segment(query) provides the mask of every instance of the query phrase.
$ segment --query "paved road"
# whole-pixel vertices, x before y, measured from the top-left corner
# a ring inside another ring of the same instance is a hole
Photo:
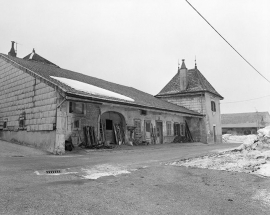
[[[111,151],[84,151],[69,153],[63,156],[55,156],[36,150],[18,147],[22,149],[12,153],[15,147],[12,143],[10,150],[7,144],[0,141],[0,214],[125,214],[236,214],[270,214],[270,180],[251,175],[203,169],[179,167],[165,165],[168,161],[202,155],[208,153],[213,153],[213,150],[220,150],[238,146],[233,144],[227,145],[179,144],[172,144],[156,146],[126,147]],[[127,170],[131,173],[114,176],[102,177],[95,180],[83,179],[82,169],[92,169],[100,166],[105,165],[112,167],[119,167]],[[34,172],[50,169],[62,169],[75,174],[47,175],[38,175]]]

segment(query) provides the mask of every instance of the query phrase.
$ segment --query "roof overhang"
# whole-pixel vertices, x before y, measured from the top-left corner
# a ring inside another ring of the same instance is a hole
[[[123,106],[128,107],[134,107],[142,109],[151,109],[151,110],[167,112],[179,114],[187,116],[194,117],[202,118],[205,116],[202,114],[198,113],[188,113],[183,111],[179,111],[167,109],[164,109],[152,106],[140,105],[139,104],[131,103],[123,101],[118,101],[110,99],[100,98],[92,96],[76,94],[74,93],[66,92],[66,100],[69,101],[76,101],[92,103],[97,104],[114,104]]]
[[[220,98],[220,100],[222,100],[225,98],[219,95],[214,93],[207,90],[201,90],[201,91],[183,92],[172,93],[160,94],[155,95],[155,97],[160,98],[164,98],[174,96],[187,96],[194,95],[192,96],[197,95],[201,95],[207,92],[208,93],[209,93]]]

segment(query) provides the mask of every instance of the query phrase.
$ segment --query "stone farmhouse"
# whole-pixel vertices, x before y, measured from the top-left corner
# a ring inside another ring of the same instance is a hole
[[[192,70],[187,70],[183,61],[182,66],[178,70],[176,75],[172,80],[156,97],[133,88],[117,84],[61,68],[36,53],[35,50],[23,58],[18,58],[12,41],[12,47],[8,55],[0,53],[0,139],[38,147],[53,153],[65,153],[65,142],[69,140],[76,146],[84,142],[99,141],[103,140],[107,143],[122,144],[133,142],[140,143],[155,144],[170,143],[177,137],[185,137],[189,131],[192,141],[200,141],[206,143],[220,142],[221,136],[219,101],[221,97],[202,75],[196,67]]]
[[[268,112],[250,112],[248,113],[239,113],[223,114],[221,115],[222,131],[223,134],[246,135],[253,134],[257,134],[257,130],[259,129],[270,125],[270,116]]]

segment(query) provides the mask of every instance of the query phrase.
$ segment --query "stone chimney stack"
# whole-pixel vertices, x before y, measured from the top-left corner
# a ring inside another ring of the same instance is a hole
[[[12,45],[11,49],[8,53],[9,56],[16,57],[17,54],[14,48],[14,43],[16,42],[12,41],[11,40]]]
[[[179,70],[179,76],[180,86],[180,90],[183,91],[187,89],[187,84],[188,82],[187,77],[188,79],[187,74],[187,69],[185,65],[185,64],[184,60],[185,61],[183,58],[181,68]]]

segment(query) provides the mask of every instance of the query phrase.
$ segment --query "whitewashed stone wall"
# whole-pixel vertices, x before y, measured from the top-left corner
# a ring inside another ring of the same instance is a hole
[[[19,129],[19,119],[20,115],[25,114],[25,127],[21,129],[25,129],[28,131],[36,131],[53,130],[54,125],[56,118],[56,114],[57,92],[51,87],[43,83],[17,68],[13,65],[7,62],[0,58],[0,121],[7,119],[7,124],[8,130],[15,130]]]
[[[173,96],[169,98],[164,97],[162,99],[174,104],[184,107],[202,114],[205,114],[205,100],[204,96],[203,96],[197,95],[199,96],[189,96],[173,97]]]

